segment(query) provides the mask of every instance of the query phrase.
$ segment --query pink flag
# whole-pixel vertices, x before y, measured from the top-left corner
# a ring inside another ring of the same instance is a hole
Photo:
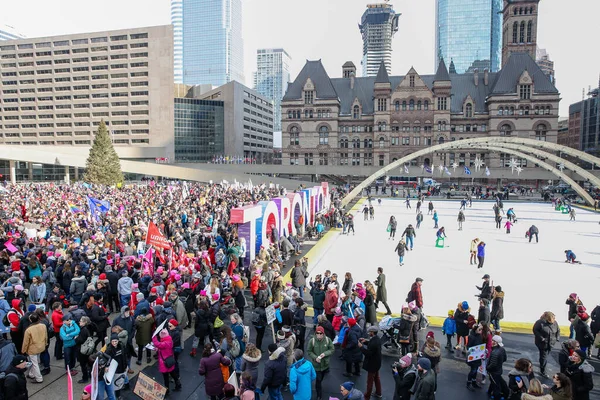
[[[67,367],[67,374],[68,396],[68,400],[73,400],[73,385],[71,372],[68,366]]]
[[[14,254],[14,253],[18,252],[18,250],[11,242],[11,240],[8,240],[8,241],[4,243],[4,247],[9,251]]]

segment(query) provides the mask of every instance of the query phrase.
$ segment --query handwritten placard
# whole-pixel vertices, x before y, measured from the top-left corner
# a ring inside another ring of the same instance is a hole
[[[467,362],[469,362],[485,358],[486,345],[484,344],[480,344],[482,345],[479,345],[468,348],[468,351]]]
[[[167,388],[162,385],[140,371],[134,390],[134,393],[144,400],[165,400]]]

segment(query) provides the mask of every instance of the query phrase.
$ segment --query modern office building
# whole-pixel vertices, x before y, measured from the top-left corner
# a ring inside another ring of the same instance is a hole
[[[367,10],[363,13],[359,27],[363,40],[362,73],[362,77],[371,76],[376,76],[380,65],[383,61],[387,70],[391,73],[392,59],[392,40],[394,35],[398,30],[398,21],[401,14],[397,14],[389,3],[380,3],[378,4],[367,4]]]
[[[289,67],[292,59],[284,49],[278,48],[276,49],[257,49],[257,70],[254,75],[254,90],[274,102],[274,131],[281,132],[281,100],[286,92],[290,76]]]
[[[238,157],[255,159],[257,163],[272,162],[273,156],[273,145],[274,111],[272,101],[264,96],[238,82],[234,81],[202,94],[199,87],[193,87],[190,94],[191,98],[222,101],[224,105],[224,150],[223,157]]]
[[[0,24],[0,41],[3,40],[12,40],[16,39],[25,38],[25,36],[19,33],[12,27],[4,24]]]
[[[177,38],[176,49],[179,45],[182,50],[182,82],[188,85],[211,84],[219,86],[234,80],[245,83],[242,29],[242,0],[173,0],[172,7],[172,22],[177,27],[181,25],[181,39]],[[181,11],[178,10],[181,3]]]
[[[123,158],[152,161],[156,158],[173,158],[173,29],[171,25],[30,39],[0,41],[0,144],[31,146],[62,146],[73,152],[87,151],[92,143],[99,123],[103,119],[108,126],[118,153]]]
[[[482,71],[449,73],[445,61],[441,59],[434,75],[421,75],[413,67],[402,76],[389,76],[385,64],[381,63],[376,77],[356,77],[352,62],[344,64],[340,71],[342,78],[331,78],[320,61],[308,61],[289,87],[282,102],[282,165],[329,165],[348,166],[348,175],[352,174],[352,166],[384,166],[403,157],[437,144],[463,139],[493,136],[513,136],[557,143],[557,136],[560,93],[528,53],[514,51],[499,72]],[[508,166],[514,155],[480,150],[465,149],[454,152],[426,154],[412,161],[413,165],[451,165],[455,162],[460,166],[473,166],[478,157],[491,169]],[[516,159],[520,166],[526,167],[528,162],[524,159]]]
[[[442,58],[448,63],[453,61],[457,73],[461,74],[474,69],[472,65],[477,62],[477,66],[480,72],[486,69],[492,72],[497,72],[501,65],[502,27],[502,0],[436,0],[436,27],[435,68],[439,65]]]
[[[183,0],[171,0],[171,22],[173,26],[174,46],[174,79],[175,83],[179,84],[183,83]]]
[[[536,53],[536,62],[553,83],[556,84],[554,65],[554,62],[550,60],[550,57],[546,50],[538,47]]]
[[[224,121],[224,101],[207,100],[188,98],[176,98],[174,102],[174,114],[175,118],[174,126],[175,163],[203,163],[212,161],[215,155],[225,154]]]
[[[600,86],[588,92],[588,98],[569,106],[569,115],[568,146],[573,147],[591,154],[600,158]]]

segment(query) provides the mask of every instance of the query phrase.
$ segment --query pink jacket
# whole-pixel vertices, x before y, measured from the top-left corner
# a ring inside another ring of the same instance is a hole
[[[157,338],[158,335],[152,338],[153,345],[158,349],[159,372],[163,373],[167,373],[173,371],[175,367],[167,368],[164,361],[169,357],[174,355],[172,338],[169,336],[165,337],[161,342]]]

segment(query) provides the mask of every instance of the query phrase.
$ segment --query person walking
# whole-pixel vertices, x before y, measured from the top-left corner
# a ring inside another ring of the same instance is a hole
[[[329,373],[329,369],[330,357],[335,351],[333,343],[331,339],[325,335],[324,327],[320,326],[317,326],[314,337],[308,341],[308,356],[311,361],[316,372],[316,380],[315,387],[317,396],[317,400],[322,400],[322,382],[327,374]]]
[[[386,315],[391,315],[391,311],[387,303],[387,299],[386,278],[382,267],[378,267],[377,271],[378,275],[374,283],[376,287],[377,285],[377,290],[375,302],[375,307],[378,308],[379,301],[386,307]]]
[[[539,352],[539,356],[540,372],[543,377],[550,378],[546,373],[547,358],[555,344],[560,340],[560,329],[555,319],[555,315],[547,310],[533,326],[533,333],[535,337],[535,344]]]
[[[347,377],[356,376],[360,376],[360,363],[362,360],[362,355],[359,346],[359,340],[362,335],[361,329],[357,324],[355,318],[350,318],[348,321],[348,329],[345,334],[344,341],[345,346],[342,350],[342,355],[346,365],[346,371],[343,375]]]
[[[316,378],[316,373],[312,363],[304,358],[304,352],[300,349],[296,349],[294,352],[294,358],[295,362],[290,367],[289,379],[290,383],[289,386],[290,392],[293,396],[294,400],[311,400],[312,396],[312,383]]]
[[[63,324],[60,330],[60,336],[63,342],[64,359],[65,369],[69,368],[73,373],[73,368],[75,367],[76,355],[76,343],[75,339],[80,333],[80,328],[73,320],[72,313],[68,313],[63,315]]]
[[[402,235],[402,238],[406,237],[407,246],[409,243],[410,247],[410,250],[413,250],[414,244],[414,243],[413,239],[416,238],[416,233],[414,227],[410,223],[405,229],[405,230]]]
[[[430,201],[428,204],[428,210],[427,215],[432,214],[434,211],[434,207],[432,202]]]
[[[397,221],[395,217],[393,216],[391,216],[388,225],[388,230],[390,234],[389,237],[389,239],[394,239],[397,227]]]
[[[432,369],[430,360],[426,358],[422,358],[418,360],[417,367],[419,374],[420,378],[414,396],[414,400],[435,400],[435,393],[437,390],[437,381],[435,372]]]
[[[457,217],[458,225],[458,229],[460,232],[463,228],[463,223],[465,220],[465,216],[462,210],[460,210],[458,214],[458,219]]]
[[[224,356],[225,350],[215,351],[211,343],[204,344],[204,346],[199,368],[199,375],[204,376],[206,381],[204,383],[206,396],[213,400],[217,400],[221,398],[223,393],[223,389],[225,382],[222,371],[221,365],[227,366],[231,365],[231,360]]]
[[[492,337],[492,350],[486,365],[488,374],[490,377],[490,385],[487,392],[488,396],[495,399],[507,398],[509,393],[508,387],[506,381],[502,378],[503,370],[503,365],[507,360],[507,355],[504,346],[502,337],[496,335]]]
[[[499,229],[501,228],[502,218],[503,217],[499,214],[496,214],[495,218],[496,228]]]
[[[419,229],[424,217],[421,211],[420,210],[417,214],[416,219],[416,228]]]
[[[402,238],[397,245],[395,249],[398,255],[399,259],[399,265],[402,266],[404,265],[403,260],[404,260],[405,252],[409,250],[408,246],[407,245]]]
[[[28,355],[32,364],[28,374],[28,377],[32,379],[37,383],[42,383],[43,379],[40,367],[40,355],[46,348],[48,340],[47,333],[47,329],[45,325],[41,323],[39,317],[36,313],[32,313],[29,317],[31,324],[25,331],[22,348],[22,353]]]
[[[479,243],[479,238],[474,238],[470,243],[470,264],[473,265],[477,263],[477,246]]]
[[[481,241],[477,244],[477,253],[478,267],[476,268],[480,269],[483,268],[485,257],[485,246],[486,246],[485,242]]]
[[[174,356],[174,351],[173,342],[168,330],[163,328],[158,334],[152,338],[152,343],[157,350],[159,371],[163,376],[164,385],[167,389],[166,394],[167,397],[170,392],[170,378],[172,378],[175,383],[175,387],[174,391],[177,392],[181,391],[182,385],[180,380],[178,368],[176,368],[177,361]]]
[[[265,365],[263,381],[261,387],[263,394],[268,387],[269,393],[269,400],[283,400],[283,397],[281,393],[281,388],[286,382],[287,361],[285,348],[279,347],[275,343],[271,343],[268,347],[269,354],[269,358]]]
[[[363,369],[367,372],[367,388],[364,394],[366,399],[370,399],[374,383],[375,387],[375,396],[378,400],[382,398],[382,390],[379,372],[381,368],[382,358],[381,345],[381,341],[378,335],[379,329],[377,326],[372,326],[368,328],[368,339],[360,338],[358,345],[364,357]]]
[[[432,218],[434,222],[434,227],[432,228],[437,229],[438,227],[438,219],[439,221],[438,215],[436,210],[434,210],[433,213],[433,218]]]

